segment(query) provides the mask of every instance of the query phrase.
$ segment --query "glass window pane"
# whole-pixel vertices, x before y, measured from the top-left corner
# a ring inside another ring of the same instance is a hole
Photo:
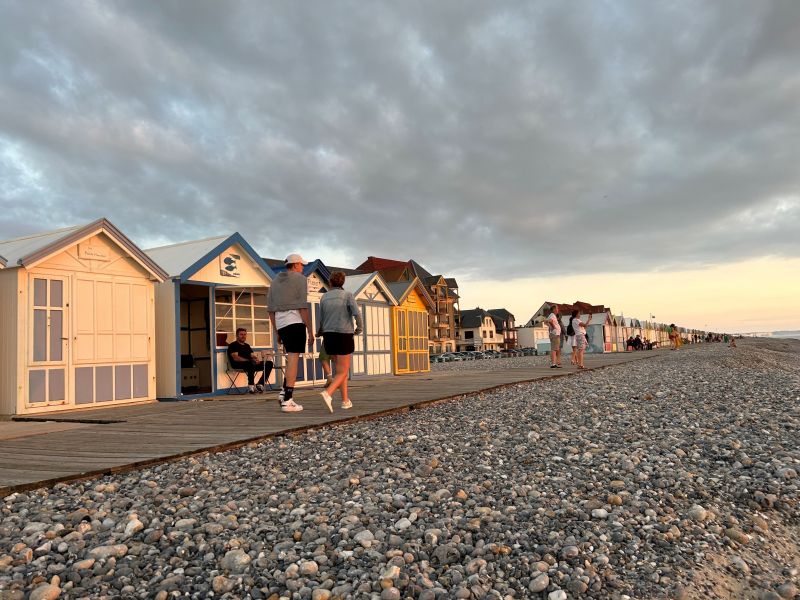
[[[253,336],[254,338],[253,345],[257,347],[271,347],[270,334],[261,334],[257,333]]]
[[[248,305],[243,306],[238,304],[235,307],[235,316],[237,320],[241,319],[248,320],[252,318],[252,307]],[[245,327],[248,325],[244,325]]]
[[[235,301],[234,299],[235,304],[240,305],[251,305],[252,301],[252,294],[249,292],[237,292],[235,296]]]
[[[267,308],[265,307],[256,306],[255,308],[254,306],[254,317],[258,319],[267,319],[269,315],[268,314]]]
[[[267,307],[267,297],[266,293],[253,293],[253,301],[254,305],[262,307]]]
[[[217,322],[217,332],[227,332],[228,334],[233,334],[233,323],[232,319],[219,319]],[[232,340],[232,337],[229,335],[229,340]]]
[[[61,310],[52,310],[50,313],[50,356],[49,360],[54,361],[62,361],[63,347],[62,341],[63,329],[63,314]]]
[[[38,403],[46,401],[46,370],[29,370],[28,395],[28,399],[29,403]]]
[[[34,306],[47,306],[47,281],[43,279],[34,279]]]
[[[60,280],[50,280],[50,307],[63,307],[63,282]]]
[[[47,361],[46,349],[47,343],[47,310],[34,310],[33,329],[33,361]]]
[[[253,331],[259,333],[264,333],[269,332],[270,322],[267,320],[255,320],[253,324]]]
[[[232,292],[228,290],[215,290],[215,302],[220,303],[232,304]]]
[[[218,317],[228,317],[232,316],[233,312],[233,306],[226,304],[221,304],[217,303],[215,306],[215,315]]]

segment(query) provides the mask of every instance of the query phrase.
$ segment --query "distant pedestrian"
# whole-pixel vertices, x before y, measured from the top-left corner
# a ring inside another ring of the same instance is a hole
[[[562,330],[561,323],[559,317],[559,309],[558,305],[553,305],[550,309],[550,313],[546,320],[547,324],[551,348],[551,363],[550,368],[561,368],[561,352]]]
[[[566,331],[567,336],[566,341],[568,346],[571,350],[570,361],[572,365],[577,365],[577,344],[576,340],[575,331],[573,324],[574,314],[578,311],[573,311],[573,316],[570,316],[569,322]]]
[[[294,402],[293,395],[300,356],[306,352],[306,345],[314,344],[314,336],[308,306],[307,280],[303,272],[303,265],[307,264],[299,254],[290,254],[285,261],[287,270],[278,274],[271,284],[268,294],[268,310],[270,319],[286,352],[287,362],[284,377],[283,388],[278,395],[282,412],[298,412],[303,410],[302,406]]]
[[[588,345],[588,341],[585,326],[591,322],[592,315],[590,314],[588,319],[585,323],[581,320],[578,310],[574,310],[572,314],[572,324],[575,332],[577,352],[576,363],[579,369],[585,369],[584,360],[585,351]]]
[[[354,335],[362,333],[363,325],[360,311],[352,293],[343,290],[345,274],[337,270],[329,277],[332,289],[323,295],[320,304],[320,316],[317,336],[322,335],[325,352],[335,360],[335,375],[331,383],[321,393],[324,402],[329,411],[333,413],[332,396],[338,388],[342,395],[342,409],[352,409],[352,403],[348,395],[348,380],[351,357],[354,350]],[[355,330],[352,322],[355,321]]]
[[[678,334],[677,329],[674,323],[669,325],[667,329],[669,340],[670,340],[671,350],[676,350],[678,347]]]

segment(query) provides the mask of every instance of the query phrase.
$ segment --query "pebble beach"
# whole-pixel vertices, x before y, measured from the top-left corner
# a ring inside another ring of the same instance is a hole
[[[227,452],[201,455],[132,473],[15,494],[4,498],[0,520],[0,599],[95,598],[268,598],[272,600],[506,598],[746,598],[776,600],[798,597],[800,575],[800,342],[793,340],[742,340],[735,349],[717,343],[663,352],[647,360],[472,395],[403,414],[274,439]],[[434,365],[434,369],[480,369],[537,364],[546,356]]]

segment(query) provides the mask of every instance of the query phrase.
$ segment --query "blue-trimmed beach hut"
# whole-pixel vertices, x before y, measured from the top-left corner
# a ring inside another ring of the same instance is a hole
[[[164,399],[186,399],[227,393],[230,382],[227,375],[227,344],[234,341],[236,328],[243,327],[248,330],[248,343],[257,351],[273,351],[274,338],[267,311],[267,291],[275,273],[238,232],[228,236],[214,237],[149,249],[146,254],[168,272],[169,278],[155,289],[156,331],[157,396]],[[238,391],[246,390],[246,375],[240,372],[234,379]]]

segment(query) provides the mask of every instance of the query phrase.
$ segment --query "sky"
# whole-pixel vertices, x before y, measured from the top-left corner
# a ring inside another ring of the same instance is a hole
[[[417,260],[432,272],[458,277],[463,308],[504,306],[524,322],[544,301],[584,300],[609,306],[617,314],[733,331],[800,329],[798,277],[800,262],[800,2],[733,0],[723,2],[555,1],[513,3],[464,0],[389,2],[47,1],[0,1],[0,240],[107,217],[143,248],[238,231],[267,257],[298,252],[334,265],[355,266],[370,256]]]

